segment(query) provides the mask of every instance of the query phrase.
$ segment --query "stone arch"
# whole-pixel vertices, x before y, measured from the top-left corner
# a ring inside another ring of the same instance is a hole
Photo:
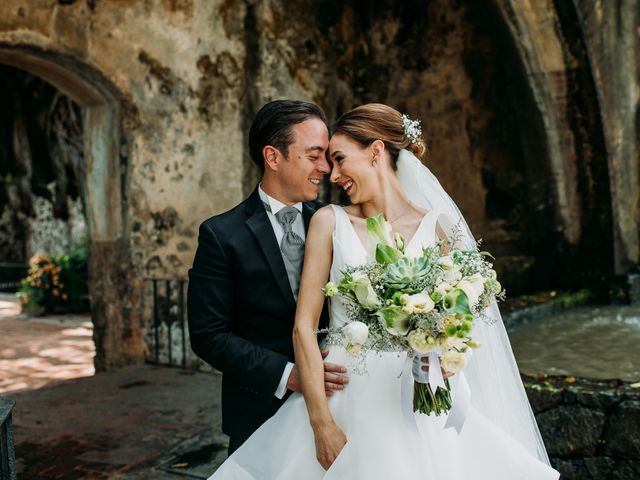
[[[492,0],[507,29],[524,74],[526,91],[532,102],[527,123],[537,125],[539,146],[524,142],[536,156],[524,151],[525,162],[530,170],[539,169],[542,164],[548,169],[550,184],[547,191],[553,200],[553,207],[547,227],[542,229],[553,236],[551,248],[547,248],[545,242],[538,242],[542,249],[539,256],[548,262],[541,273],[543,278],[549,278],[549,274],[558,271],[557,261],[564,262],[576,276],[591,276],[624,272],[620,259],[628,256],[614,238],[615,226],[619,221],[615,214],[616,192],[606,187],[610,177],[617,174],[607,163],[608,154],[605,149],[607,126],[599,105],[600,92],[595,78],[583,25],[579,17],[579,8],[573,4],[559,5],[551,0],[518,2],[510,0]],[[595,250],[601,250],[595,261],[592,256]],[[635,243],[630,235],[627,243]]]
[[[125,240],[126,212],[125,200],[127,179],[126,174],[126,160],[122,147],[126,142],[122,127],[122,110],[127,108],[124,95],[97,68],[74,57],[51,49],[45,49],[29,43],[5,43],[0,40],[0,62],[28,72],[50,83],[80,105],[83,110],[85,177],[82,182],[89,237],[89,284],[96,349],[95,370],[104,370],[114,366],[130,363],[132,357],[142,357],[143,351],[127,352],[127,338],[132,330],[125,327],[128,322],[124,317],[122,305],[123,299],[128,293],[123,277],[129,269],[124,264],[129,263],[128,248]]]
[[[566,127],[567,121],[564,108],[560,108],[567,97],[566,86],[563,80],[563,76],[568,68],[565,62],[561,41],[555,29],[555,10],[545,2],[539,8],[532,3],[524,8],[517,7],[510,1],[497,1],[498,7],[511,34],[526,73],[530,90],[545,134],[545,149],[551,168],[557,205],[557,221],[562,230],[567,241],[572,244],[578,243],[581,232],[578,218],[580,207],[577,188],[575,166],[566,160],[571,159],[573,139],[571,130]]]

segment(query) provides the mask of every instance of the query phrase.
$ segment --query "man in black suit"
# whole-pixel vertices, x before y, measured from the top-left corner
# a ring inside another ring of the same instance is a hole
[[[298,101],[274,101],[267,104],[258,112],[250,130],[249,143],[251,157],[263,171],[262,180],[250,196],[228,212],[209,218],[200,226],[198,247],[189,277],[188,306],[189,329],[192,349],[202,359],[222,372],[222,430],[230,437],[229,454],[235,451],[256,429],[276,412],[291,391],[301,391],[294,359],[292,335],[305,235],[312,215],[320,205],[317,199],[322,177],[331,170],[326,158],[328,135],[324,114],[316,105]],[[339,365],[325,364],[326,393],[344,388],[346,369]]]

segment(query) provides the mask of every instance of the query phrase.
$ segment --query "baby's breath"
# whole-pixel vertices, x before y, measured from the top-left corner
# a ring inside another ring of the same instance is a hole
[[[421,125],[419,120],[412,120],[407,114],[402,114],[403,129],[406,137],[410,140],[411,143],[417,143],[421,139],[422,133]]]

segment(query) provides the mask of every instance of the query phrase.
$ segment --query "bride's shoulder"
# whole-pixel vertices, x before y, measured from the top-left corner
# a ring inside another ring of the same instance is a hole
[[[311,220],[310,226],[310,230],[319,231],[332,231],[335,227],[336,219],[336,215],[334,209],[332,205],[326,205],[316,211]]]

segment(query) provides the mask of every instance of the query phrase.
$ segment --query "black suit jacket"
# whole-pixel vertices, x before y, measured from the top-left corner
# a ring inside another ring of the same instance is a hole
[[[288,360],[294,362],[292,334],[296,306],[275,234],[256,188],[248,198],[230,211],[208,219],[200,225],[199,242],[192,268],[189,272],[188,315],[191,348],[202,359],[223,373],[222,386],[222,431],[231,437],[246,438],[277,411],[285,399],[279,401],[274,395]],[[322,205],[318,202],[303,203],[303,218],[306,231],[313,213]],[[321,325],[326,323],[326,311],[322,314]]]

